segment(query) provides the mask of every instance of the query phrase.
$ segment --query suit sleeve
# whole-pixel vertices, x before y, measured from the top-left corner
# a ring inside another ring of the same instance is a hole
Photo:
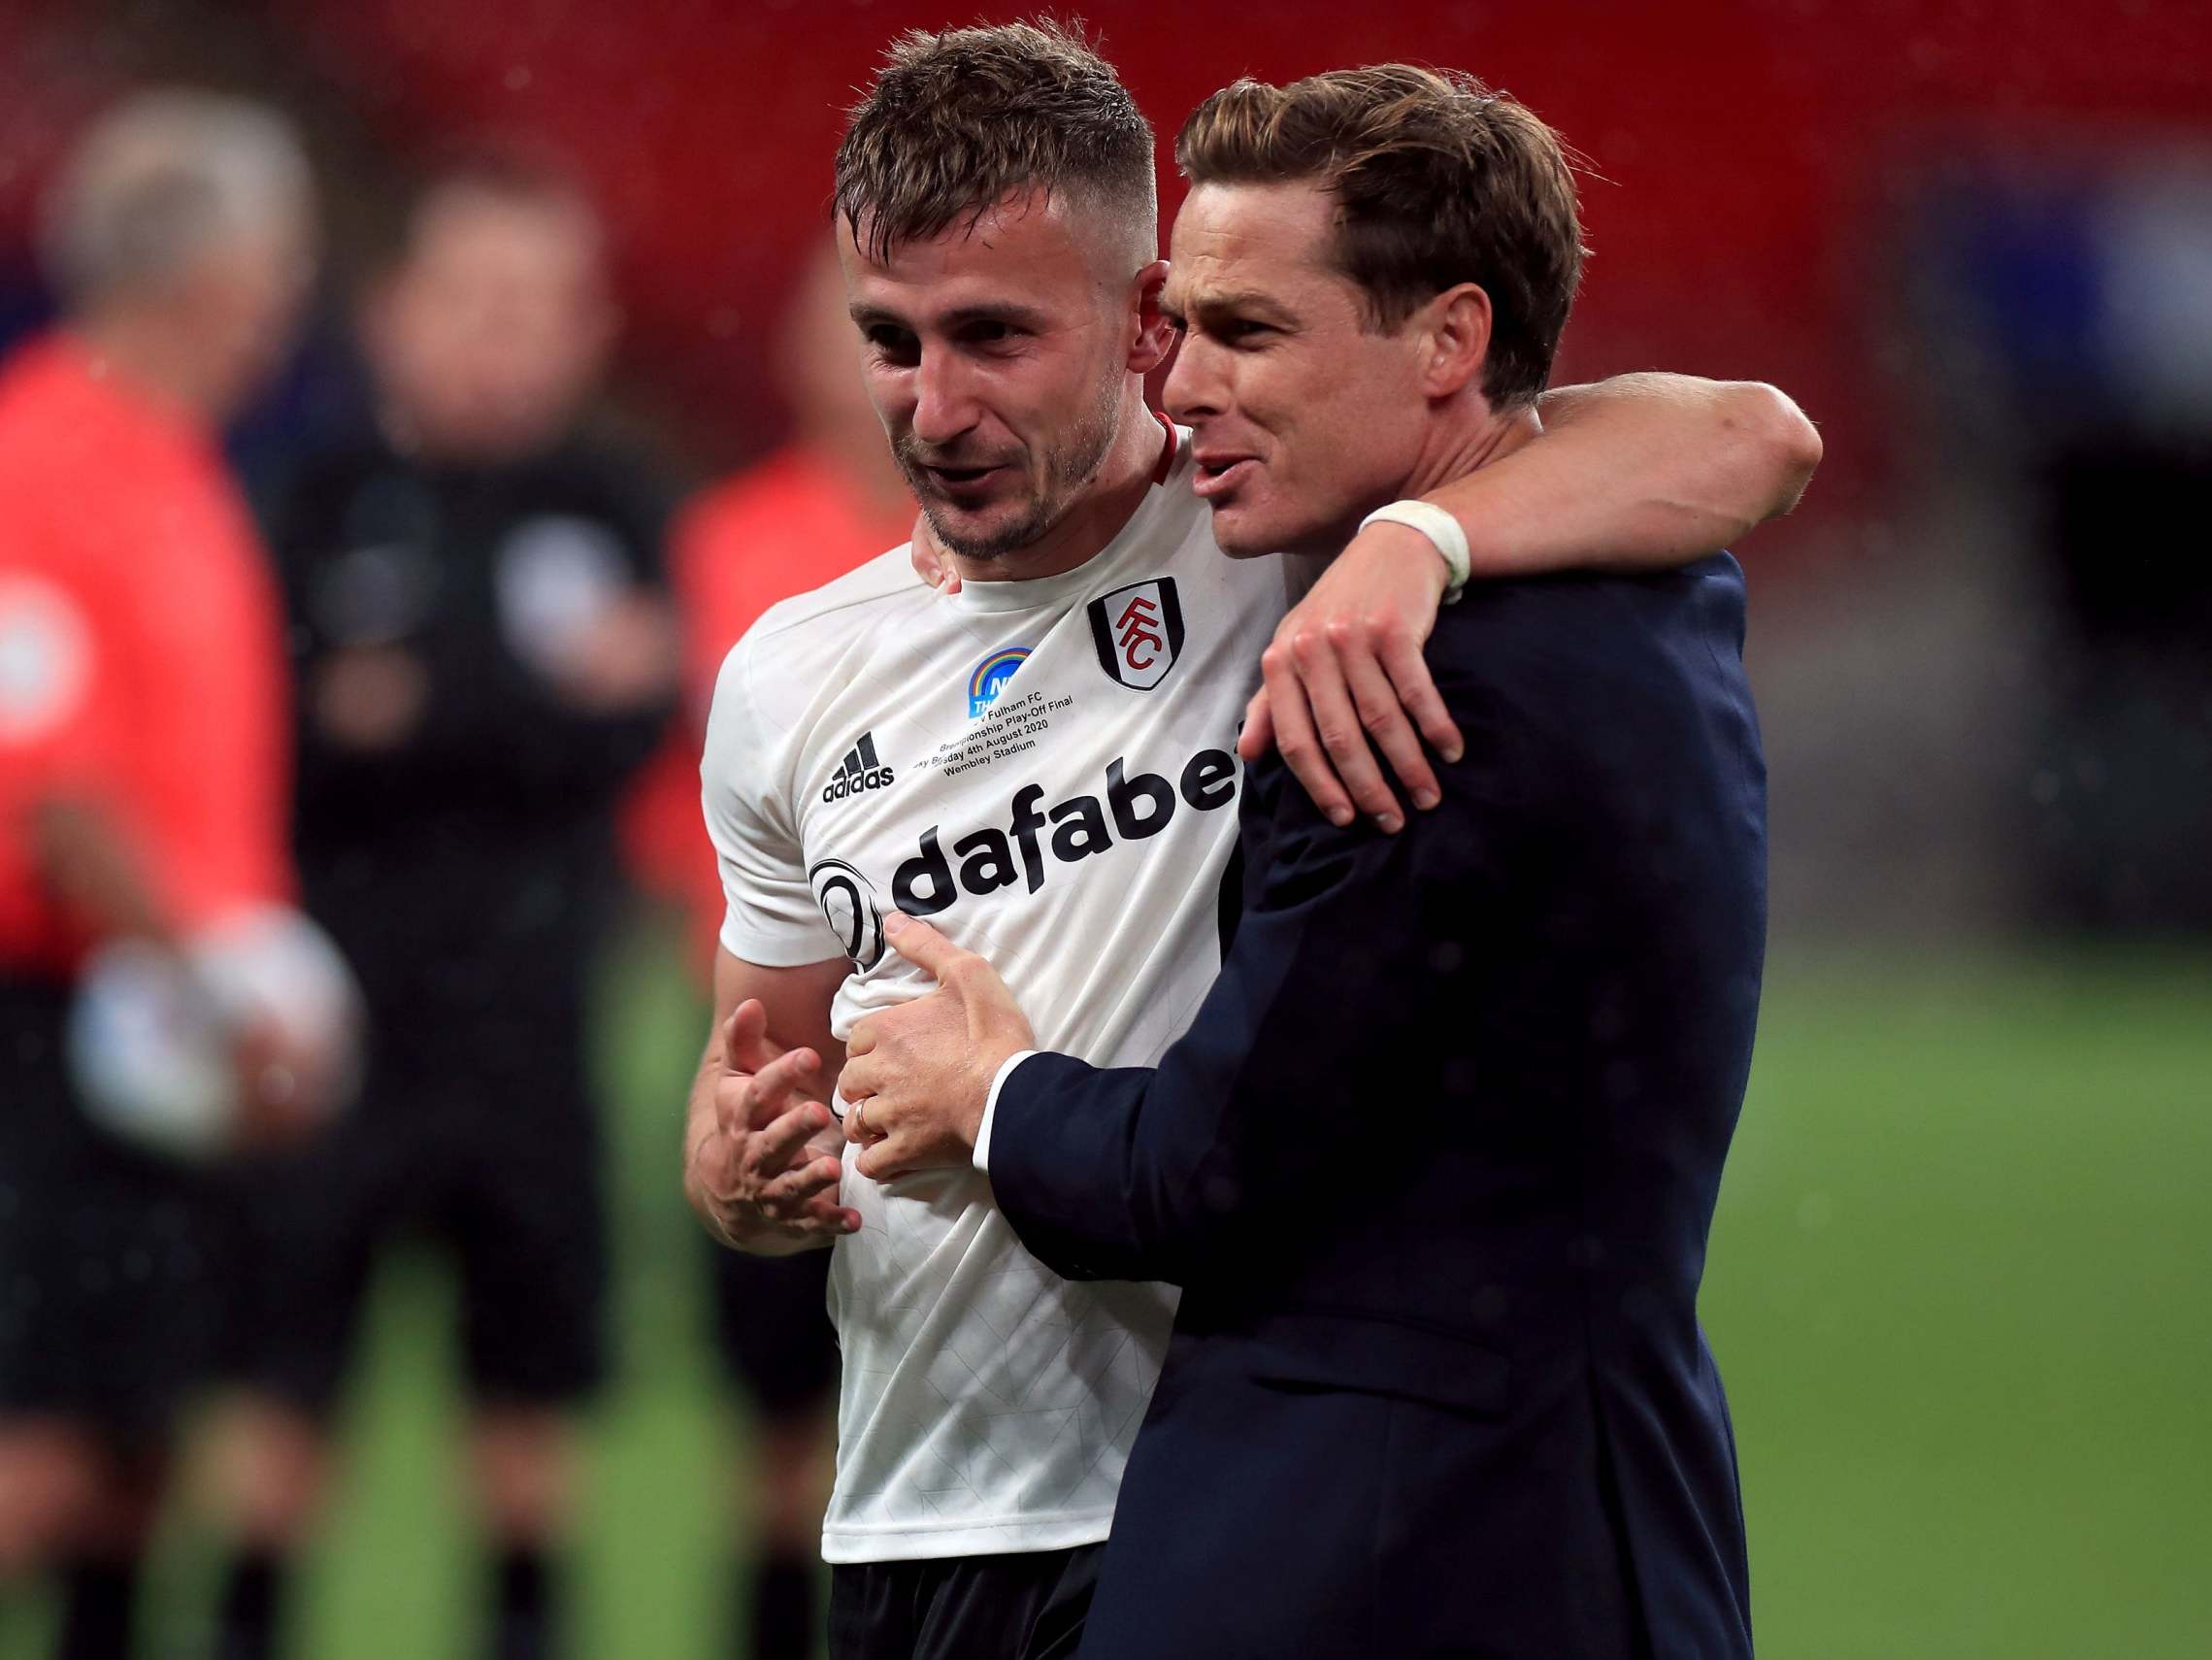
[[[1257,1194],[1280,1204],[1352,1145],[1368,1142],[1381,1112],[1390,1141],[1402,1140],[1405,1103],[1373,1101],[1360,1083],[1376,1046],[1419,1042],[1435,1014],[1403,979],[1419,947],[1406,932],[1422,901],[1424,845],[1458,844],[1454,863],[1463,865],[1477,825],[1466,788],[1394,838],[1359,824],[1339,831],[1320,816],[1279,762],[1270,759],[1251,772],[1241,829],[1255,869],[1241,920],[1219,976],[1189,1029],[1154,1069],[1100,1069],[1061,1054],[1037,1054],[1007,1075],[994,1106],[988,1170],[997,1201],[1031,1252],[1066,1278],[1190,1280],[1231,1244]],[[1381,996],[1354,1002],[1346,994],[1367,962],[1398,976]],[[1472,760],[1456,769],[1463,786],[1481,772]]]
[[[1743,830],[1669,807],[1687,794],[1755,814],[1757,801],[1705,778],[1732,755],[1733,775],[1756,776],[1756,734],[1738,687],[1742,589],[1733,563],[1721,560],[1665,577],[1500,583],[1475,591],[1439,625],[1428,650],[1438,687],[1469,743],[1464,760],[1437,769],[1445,799],[1390,838],[1362,822],[1339,831],[1322,819],[1277,759],[1252,769],[1239,825],[1250,875],[1244,914],[1217,979],[1189,1029],[1154,1069],[1097,1070],[1063,1055],[1037,1055],[1007,1075],[995,1102],[987,1165],[996,1199],[1031,1251],[1066,1277],[1172,1279],[1238,1268],[1242,1240],[1295,1240],[1340,1203],[1342,1166],[1397,1153],[1446,1093],[1466,1112],[1492,1088],[1465,1023],[1527,1023],[1519,1052],[1566,1071],[1590,1027],[1541,999],[1582,993],[1551,984],[1526,957],[1530,941],[1648,917],[1654,929],[1674,926],[1675,886]],[[1454,1050],[1450,1075],[1422,1064],[1442,1041]]]

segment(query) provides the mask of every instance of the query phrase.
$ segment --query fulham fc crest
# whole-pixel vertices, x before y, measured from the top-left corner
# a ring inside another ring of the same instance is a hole
[[[1089,603],[1088,617],[1101,664],[1111,679],[1132,689],[1148,690],[1163,682],[1177,659],[1186,632],[1173,578],[1165,577],[1121,587]]]

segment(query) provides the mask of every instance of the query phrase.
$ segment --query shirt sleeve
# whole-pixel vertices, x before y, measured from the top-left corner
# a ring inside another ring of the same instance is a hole
[[[197,927],[252,905],[291,902],[294,889],[288,852],[290,709],[280,603],[272,570],[241,506],[213,501],[190,524],[174,520],[174,534],[198,538],[199,547],[174,548],[178,567],[200,574],[189,596],[169,592],[157,609],[149,644],[163,691],[147,714],[159,748],[152,762],[165,887],[183,926]]]
[[[749,691],[755,652],[749,637],[731,650],[718,677],[710,714],[702,762],[702,800],[707,828],[714,847],[725,902],[720,943],[732,955],[765,967],[793,967],[829,960],[842,952],[814,900],[788,790],[788,736],[770,727]]]
[[[128,724],[116,718],[115,664],[123,656],[97,596],[81,581],[54,572],[0,568],[0,783],[11,802],[78,789],[105,787],[113,782],[120,729]]]

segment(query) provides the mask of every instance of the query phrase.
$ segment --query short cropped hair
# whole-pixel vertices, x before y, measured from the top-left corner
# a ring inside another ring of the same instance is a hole
[[[434,215],[459,201],[536,211],[569,217],[604,260],[609,255],[610,227],[584,179],[555,153],[507,141],[475,140],[435,152],[401,186],[379,216],[372,245],[371,267],[388,271],[404,266],[420,249],[425,228]]]
[[[1035,189],[1126,219],[1143,264],[1158,255],[1154,133],[1112,68],[1070,26],[1046,19],[939,32],[912,31],[893,43],[875,81],[853,110],[837,156],[834,207],[869,258],[881,260],[901,242],[931,239],[956,224],[967,227],[1008,196]]]
[[[119,291],[157,286],[181,276],[209,249],[238,236],[312,227],[314,196],[310,164],[291,127],[280,115],[245,99],[193,90],[162,89],[134,95],[99,118],[71,153],[43,204],[42,251],[50,280],[70,304],[83,306]]]
[[[1391,332],[1432,297],[1463,282],[1480,285],[1490,298],[1494,321],[1482,390],[1496,409],[1523,406],[1543,392],[1576,289],[1583,256],[1573,173],[1559,136],[1521,103],[1469,76],[1396,63],[1326,73],[1280,87],[1245,78],[1207,98],[1177,135],[1176,161],[1195,185],[1313,182],[1337,202],[1335,262],[1363,292],[1369,326]]]

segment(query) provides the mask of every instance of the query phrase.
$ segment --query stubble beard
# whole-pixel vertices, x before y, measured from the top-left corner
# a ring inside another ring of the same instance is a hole
[[[1016,555],[1040,542],[1058,525],[1098,478],[1115,437],[1122,379],[1117,375],[1103,382],[1088,411],[1062,438],[1045,450],[1035,491],[1015,521],[984,536],[965,533],[944,521],[945,504],[931,493],[921,463],[912,456],[910,436],[894,444],[894,456],[939,544],[960,558],[1017,564]]]

